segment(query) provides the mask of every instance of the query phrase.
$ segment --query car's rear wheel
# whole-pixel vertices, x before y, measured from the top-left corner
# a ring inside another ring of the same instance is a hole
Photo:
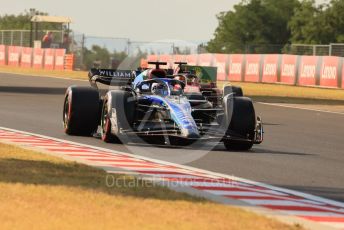
[[[224,100],[225,118],[225,124],[227,128],[227,134],[232,135],[239,135],[240,138],[246,139],[246,141],[243,140],[225,139],[224,142],[226,149],[231,150],[247,150],[252,149],[255,130],[256,119],[255,112],[251,99],[244,97],[229,97]]]
[[[80,135],[91,136],[97,129],[99,121],[99,94],[97,90],[90,87],[80,87],[74,86],[68,88],[66,92],[64,103],[63,112],[63,120],[64,130],[66,134],[73,135]]]

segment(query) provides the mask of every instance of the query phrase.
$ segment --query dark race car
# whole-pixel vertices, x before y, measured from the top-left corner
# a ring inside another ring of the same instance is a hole
[[[209,100],[200,92],[186,93],[187,83],[177,78],[173,75],[167,75],[166,71],[158,67],[163,63],[150,63],[158,66],[153,69],[147,69],[137,75],[131,71],[126,71],[102,69],[92,69],[89,74],[91,87],[84,87],[72,86],[67,89],[64,105],[63,120],[65,132],[70,135],[93,135],[98,129],[102,139],[106,142],[124,143],[138,138],[148,140],[161,140],[164,144],[189,143],[199,140],[216,141],[223,142],[227,149],[248,150],[255,144],[261,143],[263,139],[263,131],[261,119],[256,116],[252,101],[248,98],[230,93],[221,97],[221,103],[214,103]],[[107,90],[103,96],[99,89],[97,83],[118,87]]]

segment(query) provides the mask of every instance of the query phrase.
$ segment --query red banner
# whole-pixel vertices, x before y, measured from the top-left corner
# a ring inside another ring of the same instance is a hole
[[[229,56],[229,72],[228,70],[229,76],[229,80],[232,81],[241,81],[242,79],[242,71],[243,59],[243,55],[239,54],[234,54]]]
[[[342,82],[342,87],[344,90],[344,64],[343,62],[342,69],[342,80],[341,78]]]
[[[302,57],[299,69],[299,82],[298,80],[299,85],[307,86],[315,86],[316,84],[316,72],[318,57],[316,56],[302,56]]]
[[[178,66],[178,64],[174,64],[176,62],[184,62],[186,61],[185,56],[186,55],[173,55],[173,68],[176,69]]]
[[[213,58],[213,54],[199,54],[199,60],[198,62],[199,66],[211,66]]]
[[[64,61],[65,53],[65,49],[56,49],[55,52],[55,67],[53,67],[57,70],[64,70]]]
[[[32,64],[32,51],[33,49],[28,47],[24,47],[22,48],[21,57],[21,67],[30,68],[31,68]]]
[[[9,46],[8,49],[8,65],[11,66],[19,66],[20,60],[20,55],[21,47],[17,46]]]
[[[162,62],[167,62],[167,68],[173,68],[173,60],[172,55],[160,55],[159,57],[159,61]]]
[[[222,81],[226,80],[227,76],[226,71],[226,64],[228,56],[229,55],[223,54],[215,54],[215,62],[214,64],[217,68],[217,80],[221,80]]]
[[[192,54],[190,55],[186,55],[186,63],[187,61],[188,65],[192,65],[193,66],[197,65],[197,61],[198,55],[196,54]]]
[[[158,55],[148,55],[147,60],[149,62],[154,62],[158,61]]]
[[[339,62],[340,58],[338,57],[326,56],[328,57],[323,57],[323,60],[320,75],[320,86],[329,87],[338,87],[338,70]]]
[[[41,69],[43,68],[43,64],[44,50],[40,48],[34,48],[33,51],[33,68],[37,69]]]
[[[0,45],[0,65],[6,65],[6,46],[4,45]]]
[[[44,54],[44,69],[53,70],[54,68],[54,63],[55,49],[45,49]]]
[[[249,55],[246,55],[246,61],[245,78],[245,82],[259,82],[260,70],[260,65],[261,55],[259,54],[253,54]]]
[[[283,83],[288,84],[295,84],[296,80],[296,76],[297,60],[297,56],[293,55],[284,55],[282,56],[281,71],[281,76],[280,74],[281,80],[279,80]]]
[[[262,82],[269,83],[276,83],[277,81],[278,60],[279,55],[265,55],[263,67],[263,71]]]

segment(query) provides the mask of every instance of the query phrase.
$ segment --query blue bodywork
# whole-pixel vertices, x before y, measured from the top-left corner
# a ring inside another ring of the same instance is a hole
[[[181,95],[142,95],[140,99],[146,100],[150,103],[147,104],[158,105],[164,107],[168,110],[172,120],[173,120],[178,127],[180,131],[182,136],[186,138],[199,138],[200,136],[197,125],[192,116],[191,111],[192,113],[192,108],[188,100],[185,96]],[[140,73],[135,79],[132,84],[133,89],[135,90],[137,86],[146,80],[145,72]],[[160,82],[161,81],[165,82],[169,87],[171,85],[172,79],[164,78],[160,78]]]

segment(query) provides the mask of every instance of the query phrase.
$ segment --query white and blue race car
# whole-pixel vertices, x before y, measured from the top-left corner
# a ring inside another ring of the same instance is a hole
[[[94,135],[98,133],[102,140],[106,142],[126,143],[140,139],[168,144],[192,143],[198,140],[202,140],[223,142],[227,150],[248,150],[255,144],[260,144],[263,140],[263,129],[260,117],[256,117],[254,108],[251,99],[229,92],[231,88],[227,86],[226,91],[221,97],[221,103],[214,103],[201,93],[195,92],[184,92],[185,83],[172,75],[168,75],[164,69],[160,69],[159,65],[165,63],[152,63],[158,66],[153,69],[148,69],[138,73],[131,71],[100,69],[92,69],[89,74],[91,87],[72,86],[67,89],[63,109],[63,122],[65,132],[70,135]],[[98,88],[97,82],[112,86],[104,92]]]

